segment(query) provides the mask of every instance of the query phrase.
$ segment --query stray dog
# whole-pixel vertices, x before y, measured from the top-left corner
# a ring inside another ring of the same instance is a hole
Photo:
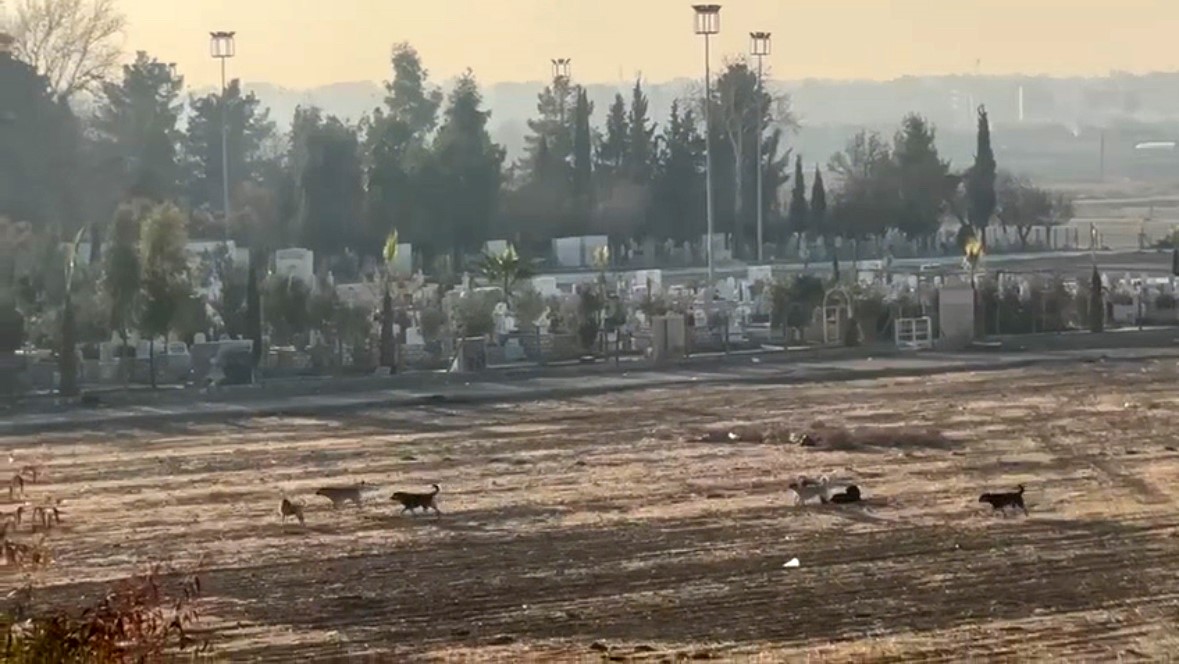
[[[1013,507],[1019,509],[1027,516],[1028,512],[1023,499],[1025,488],[1021,483],[1016,492],[990,493],[983,493],[979,498],[978,503],[988,503],[992,505],[993,510],[1001,511],[1006,517],[1006,508]]]
[[[332,503],[334,509],[338,509],[347,502],[352,502],[359,510],[363,499],[373,496],[381,491],[379,487],[362,484],[348,487],[324,487],[317,490],[316,495],[328,498]]]
[[[32,511],[32,528],[35,533],[39,524],[45,530],[49,530],[53,524],[60,526],[61,521],[59,508],[51,504],[43,506],[35,506]]]
[[[789,484],[788,488],[796,494],[796,499],[795,504],[804,504],[809,500],[815,497],[819,497],[821,504],[825,504],[829,501],[828,477],[825,475],[816,480],[801,475],[798,480]]]
[[[294,503],[283,497],[279,510],[283,524],[288,517],[295,517],[301,526],[305,525],[303,509],[302,504]]]
[[[408,510],[412,513],[417,513],[413,510],[420,508],[426,513],[430,508],[434,510],[437,517],[441,514],[435,503],[435,499],[440,490],[439,485],[432,483],[433,491],[429,493],[395,492],[390,499],[403,505],[402,513]]]
[[[842,492],[836,494],[830,497],[831,502],[838,504],[847,504],[860,502],[862,498],[860,490],[857,485],[850,485]]]

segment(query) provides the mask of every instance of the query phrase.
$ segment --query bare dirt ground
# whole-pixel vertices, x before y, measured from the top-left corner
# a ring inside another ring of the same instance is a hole
[[[796,386],[704,386],[495,407],[374,411],[313,419],[253,419],[229,423],[2,439],[13,467],[41,462],[47,477],[29,488],[30,500],[63,497],[63,526],[48,537],[56,563],[36,577],[41,601],[79,604],[153,559],[190,562],[207,555],[203,624],[217,660],[561,661],[717,659],[752,661],[903,661],[977,658],[1160,659],[1179,651],[1178,370],[1170,361]],[[387,500],[333,512],[316,487],[362,480],[405,491],[440,483],[441,518],[401,516]],[[795,506],[786,484],[803,472],[858,483],[870,500],[865,506]],[[1031,517],[998,517],[976,501],[980,492],[1007,490],[1023,482]],[[820,422],[865,434],[829,437],[819,448],[789,444],[784,433],[815,430]],[[276,507],[283,494],[306,502],[308,526],[280,525]],[[0,573],[0,595],[24,582],[21,574]],[[730,442],[729,430],[748,440],[769,431],[764,442]]]

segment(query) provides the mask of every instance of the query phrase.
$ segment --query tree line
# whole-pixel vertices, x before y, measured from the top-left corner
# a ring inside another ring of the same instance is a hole
[[[427,271],[440,261],[455,266],[491,239],[506,239],[541,252],[553,236],[605,233],[616,243],[647,238],[698,243],[704,229],[703,188],[705,145],[698,100],[677,101],[664,123],[652,119],[641,81],[636,81],[628,98],[617,94],[601,127],[593,126],[594,109],[583,88],[559,76],[540,93],[524,157],[512,164],[486,131],[489,115],[473,72],[463,73],[445,99],[410,44],[394,47],[384,103],[354,124],[313,107],[298,108],[288,132],[280,132],[259,100],[233,79],[222,94],[184,98],[184,78],[171,67],[142,52],[114,79],[98,85],[94,113],[80,117],[34,66],[11,56],[0,61],[0,88],[8,105],[3,133],[13,149],[11,187],[0,188],[0,215],[66,234],[80,223],[106,226],[120,200],[171,201],[194,214],[190,234],[194,239],[230,239],[257,247],[304,246],[327,258],[345,253],[377,256],[384,238],[394,229],[424,257]],[[756,220],[756,141],[763,141],[765,208],[772,226],[785,212],[776,192],[789,178],[784,135],[793,122],[784,101],[762,91],[748,64],[732,61],[717,81],[712,113],[718,232],[728,232],[746,249]],[[221,201],[223,112],[232,205],[227,216]]]
[[[467,70],[444,96],[415,49],[406,42],[393,47],[383,103],[355,123],[311,107],[298,108],[289,128],[282,132],[258,98],[232,79],[222,94],[186,95],[182,73],[144,52],[116,70],[110,44],[122,25],[109,0],[21,0],[16,48],[0,49],[0,238],[0,291],[43,302],[64,293],[54,250],[82,230],[94,265],[106,265],[104,245],[117,252],[120,238],[139,238],[153,214],[177,218],[186,239],[234,240],[259,254],[296,245],[314,250],[319,262],[344,277],[368,258],[379,261],[391,232],[413,244],[418,266],[437,276],[452,275],[472,264],[487,240],[506,239],[528,256],[547,255],[553,237],[594,233],[608,235],[614,247],[699,244],[705,228],[705,145],[713,147],[715,229],[730,236],[737,258],[754,257],[758,209],[764,211],[767,241],[779,248],[803,239],[823,244],[833,258],[835,245],[893,233],[931,245],[945,219],[958,219],[963,237],[977,235],[991,223],[1015,227],[1025,242],[1031,227],[1068,217],[1068,200],[997,168],[986,110],[979,108],[977,157],[969,167],[956,169],[938,154],[935,128],[919,115],[906,116],[893,139],[862,131],[812,175],[786,144],[796,123],[787,96],[771,92],[742,57],[726,61],[707,100],[693,93],[673,104],[666,118],[652,118],[641,79],[598,114],[582,86],[559,75],[539,93],[523,156],[512,164],[487,131],[489,116],[474,72]],[[222,204],[223,162],[228,166],[231,209]],[[245,287],[245,280],[224,273],[221,281]]]
[[[95,258],[116,205],[127,200],[169,201],[193,213],[188,233],[196,239],[231,239],[252,247],[305,246],[325,258],[346,254],[378,257],[384,239],[393,229],[414,246],[423,268],[456,267],[492,238],[544,253],[552,237],[598,233],[618,244],[628,241],[699,242],[704,226],[704,138],[699,99],[678,100],[662,123],[651,119],[641,81],[636,81],[628,98],[618,93],[598,128],[584,88],[559,76],[540,93],[522,159],[512,164],[487,132],[488,113],[472,71],[461,76],[445,99],[411,45],[395,46],[384,104],[354,124],[312,107],[298,108],[288,132],[280,132],[259,100],[233,79],[222,94],[184,98],[184,78],[171,67],[142,52],[113,80],[100,83],[93,113],[76,115],[68,102],[32,64],[0,55],[0,80],[4,109],[0,135],[8,153],[0,186],[0,215],[66,236],[82,222],[91,226]],[[780,245],[792,237],[853,240],[895,229],[913,240],[930,239],[948,214],[975,231],[995,220],[1022,228],[1051,221],[1068,211],[1061,201],[1023,179],[996,171],[985,111],[980,112],[978,157],[972,167],[956,173],[937,153],[934,128],[920,116],[908,115],[891,143],[875,133],[859,132],[825,167],[837,180],[829,211],[817,165],[812,203],[807,200],[801,154],[791,174],[787,134],[795,124],[786,97],[774,97],[759,84],[756,72],[740,59],[727,62],[710,101],[717,231],[731,236],[737,257],[752,257],[758,205],[766,215],[767,240]],[[228,217],[221,208],[223,112],[232,205]],[[757,201],[757,141],[762,141],[764,201]],[[795,178],[790,197],[778,194]]]

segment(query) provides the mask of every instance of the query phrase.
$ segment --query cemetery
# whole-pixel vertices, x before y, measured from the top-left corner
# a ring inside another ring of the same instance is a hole
[[[153,345],[133,330],[125,341],[114,331],[106,341],[83,343],[77,351],[80,383],[91,388],[150,384],[154,366],[156,384],[196,387],[313,375],[362,375],[376,372],[475,371],[487,368],[587,362],[640,362],[652,365],[695,354],[739,352],[803,352],[811,348],[838,346],[889,346],[914,350],[969,347],[972,342],[1005,336],[1090,329],[1094,323],[1091,274],[989,270],[964,258],[961,263],[896,267],[891,258],[844,261],[839,282],[789,264],[751,266],[707,284],[699,279],[665,276],[666,269],[613,269],[604,236],[554,239],[554,256],[569,271],[538,274],[522,263],[514,273],[465,272],[449,287],[412,271],[413,246],[400,242],[394,262],[370,266],[358,281],[338,282],[329,269],[316,273],[314,252],[296,247],[273,252],[263,300],[263,345],[253,366],[253,340],[229,334],[225,321],[233,304],[223,301],[224,279],[248,263],[248,253],[230,244],[191,243],[188,256],[194,272],[206,274],[198,291],[204,328],[185,336],[174,332]],[[1100,271],[1101,327],[1172,325],[1177,322],[1176,278]],[[20,353],[24,390],[52,390],[60,378],[51,352],[30,347]],[[386,351],[381,351],[384,289],[391,292],[391,328]],[[500,240],[485,246],[485,257],[515,255],[513,246]]]

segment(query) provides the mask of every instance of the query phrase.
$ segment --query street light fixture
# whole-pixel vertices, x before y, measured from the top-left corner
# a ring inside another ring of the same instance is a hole
[[[557,99],[560,125],[564,131],[566,119],[566,104],[568,87],[571,76],[571,58],[556,58],[551,60],[553,83],[553,92]]]
[[[564,79],[568,80],[570,76],[571,58],[557,58],[551,60],[552,68],[552,75],[554,80]]]
[[[764,182],[763,167],[763,136],[764,130],[762,116],[759,112],[757,120],[758,124],[757,139],[757,240],[757,259],[759,263],[763,262],[763,249],[764,245],[763,234],[764,201],[763,188]],[[750,49],[752,55],[758,59],[758,76],[759,108],[761,98],[764,94],[763,59],[771,54],[771,32],[750,32]]]
[[[692,5],[695,12],[694,30],[697,35],[703,35],[704,39],[705,90],[703,110],[706,144],[706,213],[707,227],[706,250],[709,293],[714,285],[713,235],[714,224],[713,213],[713,195],[711,129],[709,117],[711,102],[710,65],[710,36],[720,33],[720,21],[719,14],[722,6],[713,4],[705,5]]]
[[[15,37],[8,31],[9,22],[5,5],[4,0],[0,0],[0,54],[12,55],[15,47]]]
[[[228,125],[226,91],[226,61],[236,55],[235,32],[218,31],[210,33],[210,53],[213,58],[221,60],[221,125],[223,193],[223,210],[227,233],[230,215],[230,201],[227,144],[228,144]]]

